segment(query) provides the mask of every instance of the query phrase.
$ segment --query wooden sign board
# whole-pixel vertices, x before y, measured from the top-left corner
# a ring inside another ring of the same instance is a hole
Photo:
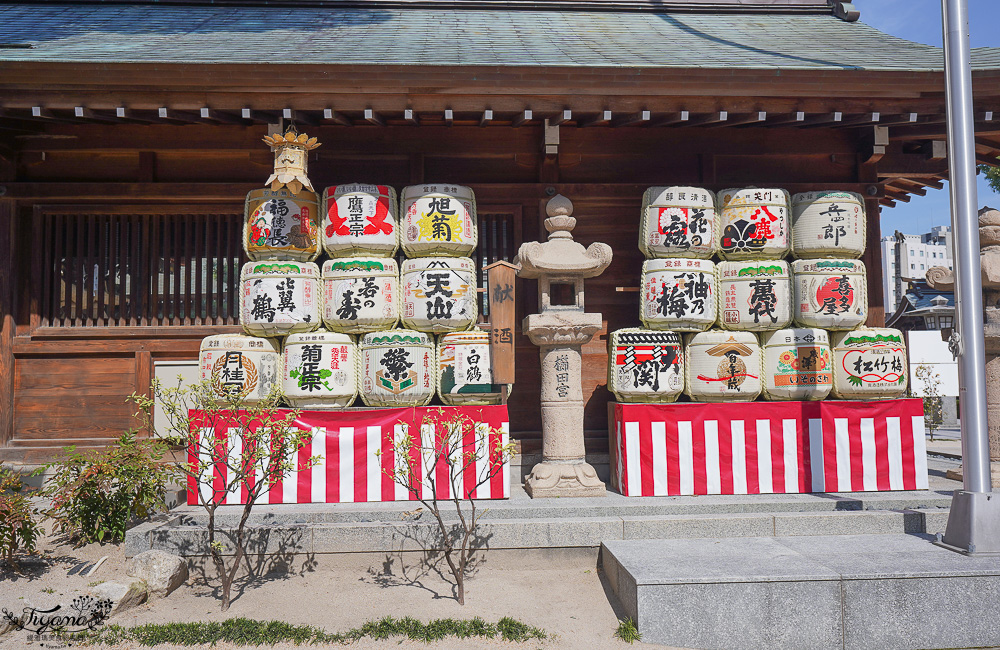
[[[513,384],[515,377],[515,356],[514,343],[515,321],[515,272],[517,267],[505,261],[498,261],[486,267],[488,278],[488,293],[491,339],[490,348],[492,360],[493,382],[499,384]]]

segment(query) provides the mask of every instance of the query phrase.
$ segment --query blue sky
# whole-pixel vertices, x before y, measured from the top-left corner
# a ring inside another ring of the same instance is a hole
[[[942,45],[941,0],[854,0],[855,6],[861,11],[861,21],[890,34],[913,41],[938,46]],[[907,233],[920,234],[927,232],[933,225],[950,224],[949,191],[947,182],[942,190],[928,188],[926,196],[913,195],[909,203],[898,202],[896,208],[882,208],[882,234],[887,236],[897,229]],[[967,0],[970,20],[970,42],[972,47],[1000,47],[1000,0]],[[980,176],[977,184],[979,204],[1000,208],[1000,195],[992,191]]]

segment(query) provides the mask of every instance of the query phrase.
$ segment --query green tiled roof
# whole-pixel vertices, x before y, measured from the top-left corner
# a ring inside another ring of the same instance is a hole
[[[454,66],[540,66],[914,70],[939,70],[942,66],[942,50],[889,36],[859,22],[849,23],[828,15],[750,14],[673,14],[506,10],[352,9],[95,4],[89,5],[0,5],[0,61],[45,62],[128,62],[433,65]],[[980,48],[973,53],[974,68],[1000,68],[1000,48]],[[30,43],[30,48],[10,46]]]

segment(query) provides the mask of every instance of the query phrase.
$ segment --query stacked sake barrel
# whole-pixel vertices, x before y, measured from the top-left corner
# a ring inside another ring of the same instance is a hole
[[[406,258],[402,265],[402,324],[429,337],[437,336],[437,352],[433,372],[438,394],[442,402],[449,405],[472,404],[495,404],[501,402],[501,387],[493,383],[489,333],[475,329],[478,314],[477,267],[471,256],[478,244],[478,221],[475,196],[470,187],[430,184],[404,187],[401,199],[402,225],[400,231],[401,246]]]
[[[645,329],[622,329],[609,336],[609,387],[620,402],[664,402],[677,400],[682,392],[694,401],[752,401],[762,395],[770,400],[820,400],[831,394],[847,400],[902,396],[906,387],[906,356],[900,331],[861,328],[867,317],[866,273],[861,258],[865,245],[865,220],[862,197],[851,192],[823,191],[792,195],[780,188],[727,189],[716,195],[705,189],[690,187],[652,187],[644,194],[639,246],[645,257],[640,290],[640,317]]]
[[[203,380],[208,380],[219,397],[237,395],[254,404],[272,393],[284,391],[293,404],[325,399],[337,404],[349,403],[357,393],[351,337],[321,331],[322,302],[320,269],[315,262],[322,251],[319,240],[320,200],[307,178],[307,152],[319,146],[315,139],[290,131],[284,135],[274,134],[264,139],[275,151],[275,167],[267,187],[251,191],[246,198],[242,242],[249,260],[241,270],[239,291],[241,324],[245,334],[209,336],[201,344],[200,365]]]
[[[323,247],[329,257],[322,266],[324,308],[323,321],[327,329],[357,338],[357,382],[363,404],[378,407],[427,405],[437,392],[445,404],[499,402],[500,389],[490,382],[489,338],[485,332],[470,331],[477,319],[476,267],[470,256],[478,244],[475,196],[470,188],[452,185],[423,185],[404,188],[400,196],[389,186],[353,184],[328,187],[323,195]],[[406,258],[399,264],[395,256],[400,247]]]

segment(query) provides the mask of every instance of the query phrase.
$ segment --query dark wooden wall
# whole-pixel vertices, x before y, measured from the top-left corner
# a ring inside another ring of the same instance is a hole
[[[164,212],[172,205],[209,214],[238,210],[246,191],[260,185],[270,172],[273,156],[260,140],[265,127],[51,124],[42,135],[18,139],[15,169],[1,179],[6,192],[0,200],[0,419],[0,460],[41,461],[64,444],[102,445],[131,425],[128,394],[147,391],[156,359],[195,359],[203,336],[239,329],[228,324],[55,327],[41,319],[39,249],[49,245],[33,222],[40,206],[115,206],[120,213]],[[583,244],[604,241],[614,248],[614,262],[603,275],[586,283],[586,310],[603,314],[607,326],[584,349],[584,388],[587,430],[594,433],[593,446],[601,445],[606,424],[606,343],[609,330],[638,325],[638,292],[617,289],[638,287],[642,257],[637,247],[641,194],[649,185],[692,184],[716,190],[753,184],[783,187],[795,192],[828,187],[864,192],[878,179],[871,165],[861,165],[859,136],[851,129],[713,128],[562,128],[559,155],[543,155],[542,129],[537,127],[304,127],[325,144],[310,159],[310,176],[317,190],[336,183],[363,181],[402,186],[425,181],[472,185],[481,210],[520,206],[522,240],[541,238],[545,202],[557,192],[573,200],[578,224],[573,236]],[[516,339],[517,380],[510,402],[512,431],[528,447],[536,446],[540,427],[538,350],[521,334]],[[869,201],[869,282],[873,323],[882,320],[878,251],[877,201]],[[537,309],[534,281],[518,282],[518,320]]]

